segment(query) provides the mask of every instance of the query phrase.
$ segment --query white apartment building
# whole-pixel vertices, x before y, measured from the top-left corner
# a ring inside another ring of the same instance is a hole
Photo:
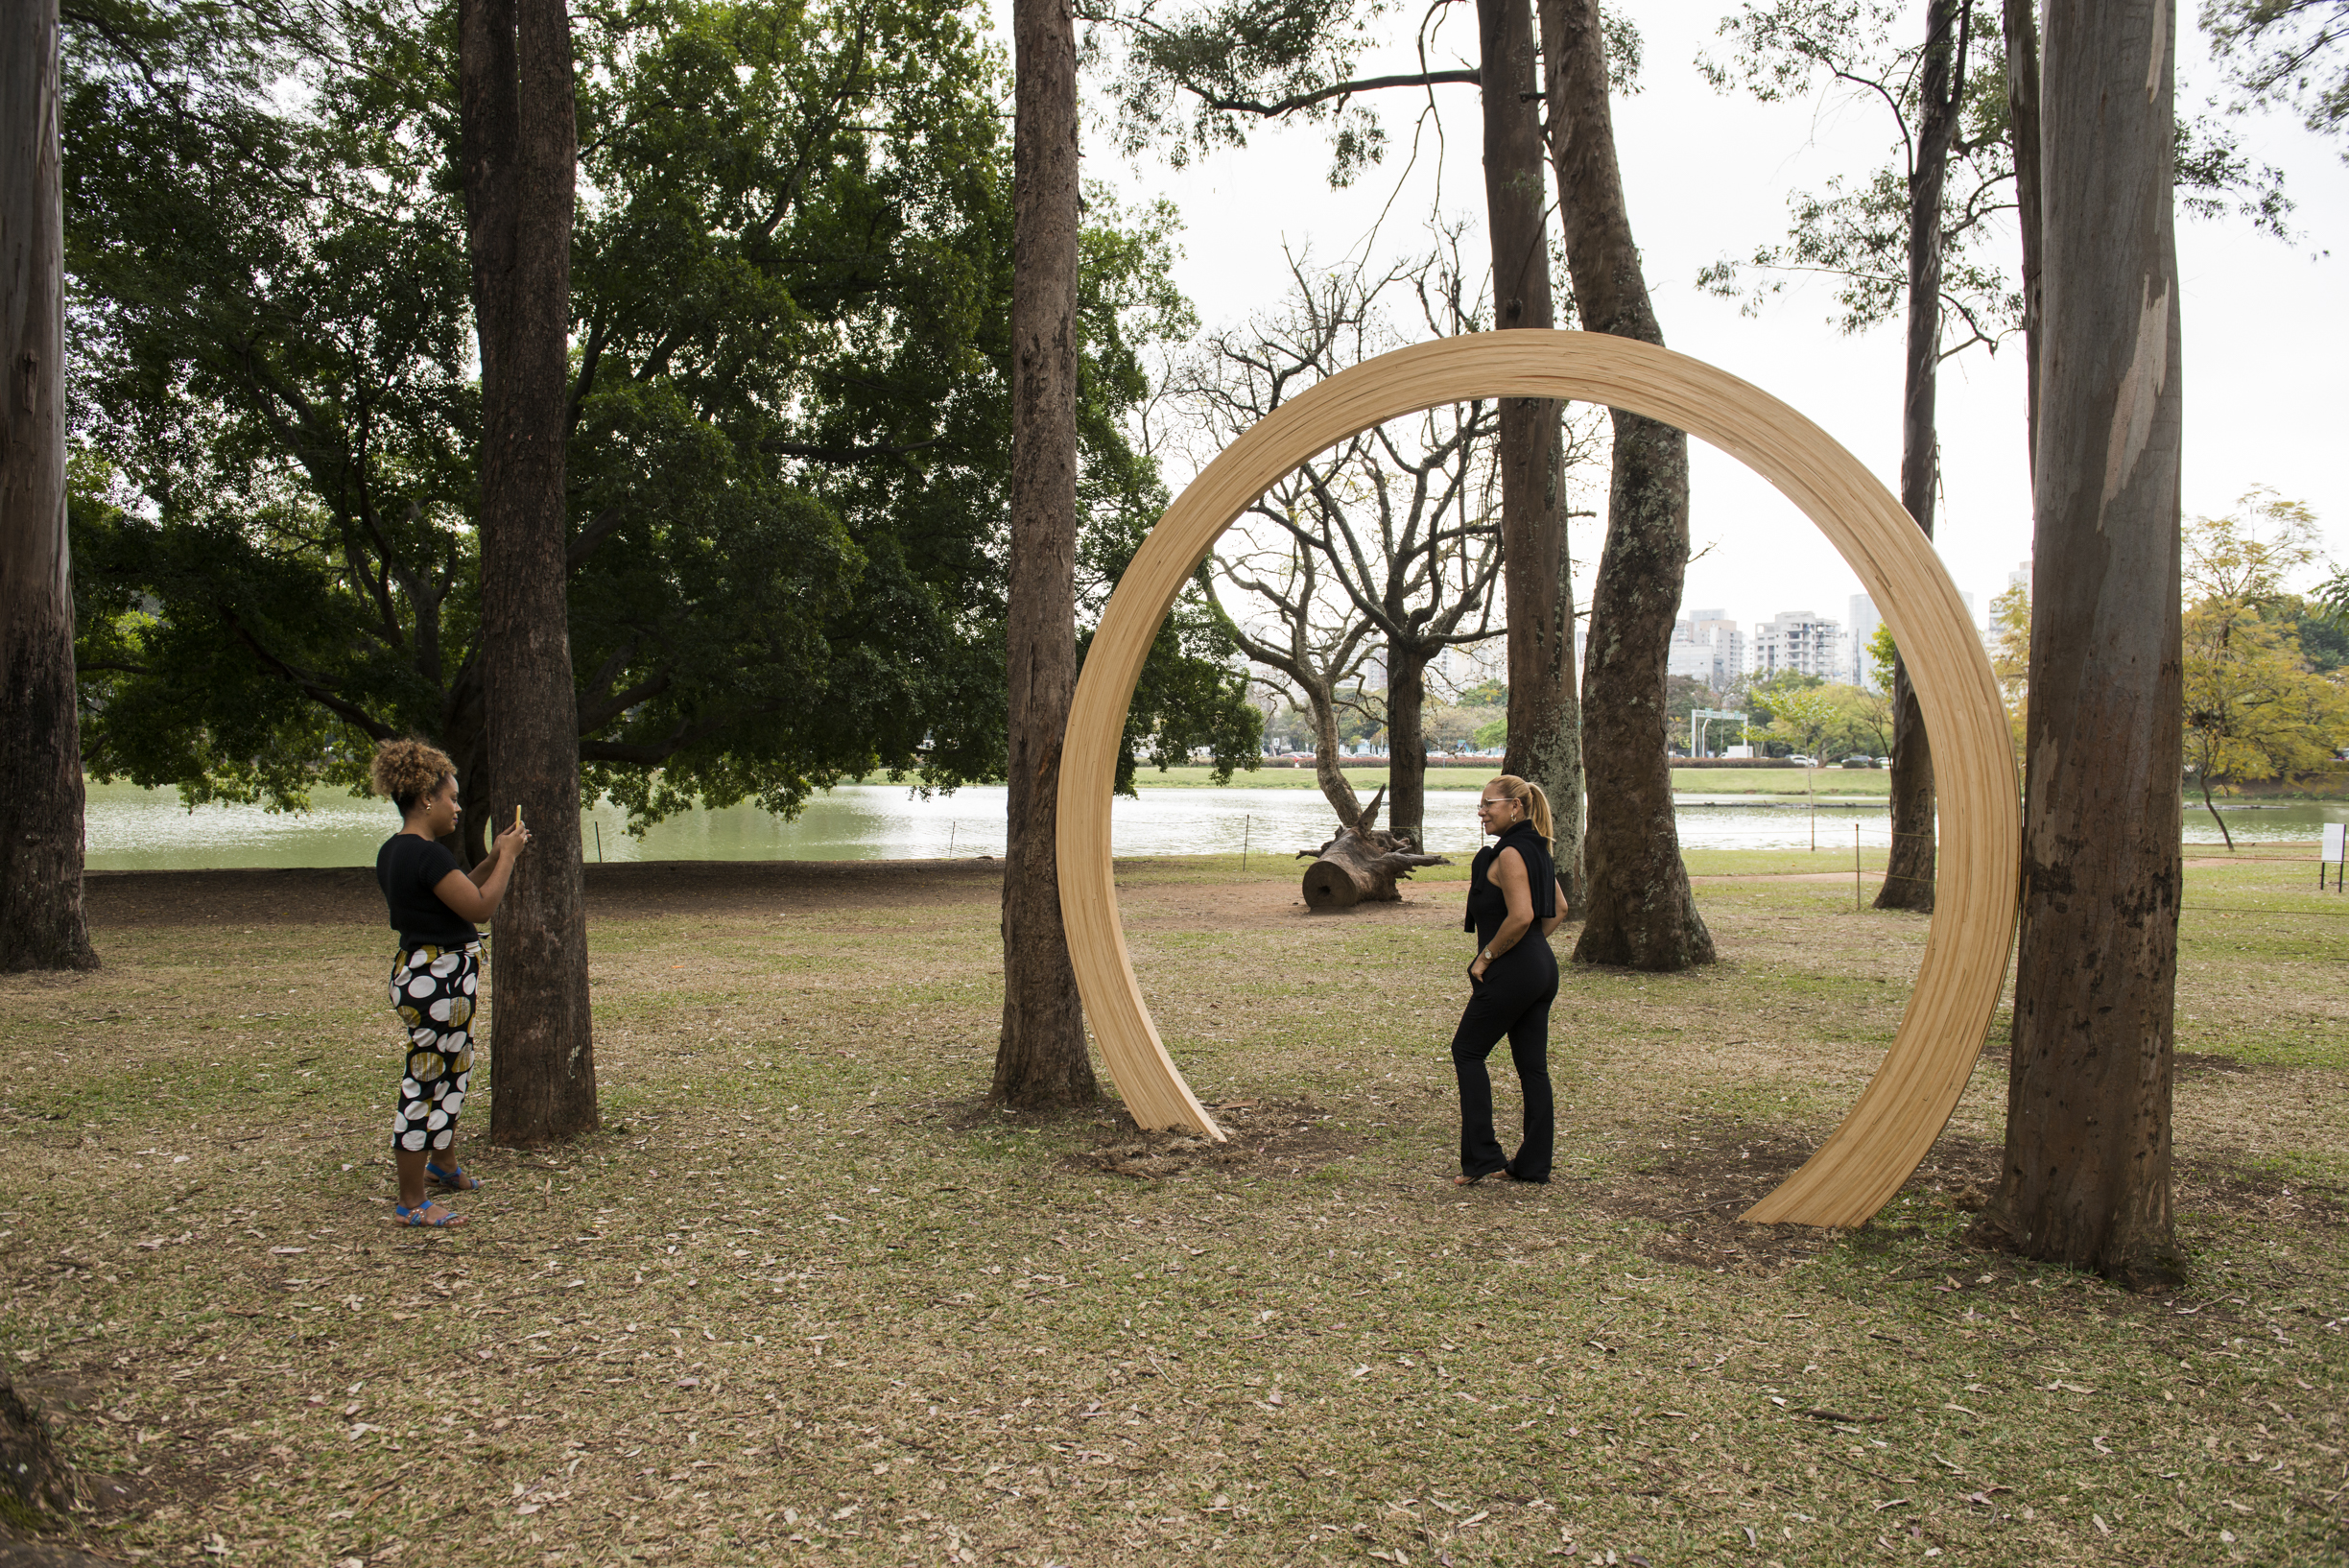
[[[1724,691],[1746,671],[1745,638],[1735,622],[1727,619],[1722,608],[1697,609],[1676,623],[1669,649],[1668,673],[1673,676],[1696,679],[1718,691]]]
[[[1836,620],[1820,617],[1811,609],[1784,612],[1755,627],[1749,671],[1758,679],[1766,680],[1780,671],[1791,670],[1825,680],[1843,680],[1847,675],[1847,662],[1841,627]]]
[[[1878,690],[1868,646],[1882,622],[1871,597],[1865,594],[1854,594],[1848,600],[1849,649],[1845,674],[1837,677],[1869,692]]]
[[[1869,645],[1882,622],[1870,596],[1860,594],[1849,597],[1849,631],[1846,641],[1845,673],[1835,677],[1872,692],[1878,690]],[[1960,589],[1959,596],[1970,623],[1986,643],[1987,635],[1976,593]]]

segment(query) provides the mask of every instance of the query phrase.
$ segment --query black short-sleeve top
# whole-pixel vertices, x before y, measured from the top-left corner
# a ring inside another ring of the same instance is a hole
[[[403,947],[431,946],[459,949],[479,939],[478,928],[443,904],[435,890],[449,872],[463,870],[456,856],[438,841],[404,832],[391,838],[380,847],[376,867],[377,881],[387,900],[390,924],[398,932]]]
[[[1539,921],[1557,915],[1555,872],[1549,843],[1528,822],[1519,822],[1504,833],[1496,843],[1480,850],[1474,859],[1462,929],[1477,932],[1480,945],[1489,942],[1507,917],[1506,895],[1489,872],[1502,848],[1517,849],[1528,874],[1532,911],[1537,922],[1531,934],[1539,935]]]

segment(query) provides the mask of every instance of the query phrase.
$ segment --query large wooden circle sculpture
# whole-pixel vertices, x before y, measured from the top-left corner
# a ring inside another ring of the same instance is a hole
[[[2021,816],[2003,704],[1981,645],[1931,544],[1882,483],[1827,434],[1775,397],[1709,365],[1649,344],[1581,332],[1517,330],[1454,337],[1391,352],[1319,383],[1247,431],[1196,478],[1157,523],[1114,591],[1084,664],[1064,740],[1058,794],[1057,874],[1067,936],[1082,1003],[1113,1081],[1143,1128],[1184,1128],[1219,1140],[1224,1136],[1168,1057],[1140,993],[1122,929],[1111,861],[1111,797],[1117,753],[1132,691],[1167,610],[1215,541],[1255,498],[1298,463],[1370,426],[1441,404],[1505,396],[1587,401],[1625,410],[1680,427],[1745,463],[1796,504],[1831,539],[1863,582],[1901,648],[1932,737],[1941,829],[1935,909],[1917,980],[1895,1040],[1845,1120],[1800,1169],[1746,1213],[1746,1220],[1847,1227],[1865,1223],[1907,1179],[1939,1134],[1968,1079],[2005,981],[2015,918]]]

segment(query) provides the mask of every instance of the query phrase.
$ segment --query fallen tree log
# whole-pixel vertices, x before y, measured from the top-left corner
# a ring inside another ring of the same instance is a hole
[[[1355,824],[1342,825],[1337,835],[1317,849],[1299,850],[1295,858],[1313,860],[1303,874],[1303,896],[1310,910],[1343,910],[1363,901],[1400,901],[1397,881],[1418,867],[1451,864],[1445,857],[1414,851],[1406,840],[1373,826],[1386,791],[1382,787]]]

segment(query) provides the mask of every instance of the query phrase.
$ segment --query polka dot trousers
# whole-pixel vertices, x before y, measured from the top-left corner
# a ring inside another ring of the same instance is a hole
[[[471,1029],[478,980],[478,943],[460,949],[425,945],[403,949],[396,957],[389,986],[392,1004],[407,1030],[408,1045],[392,1130],[394,1151],[411,1152],[449,1149],[464,1101],[473,1058]]]

